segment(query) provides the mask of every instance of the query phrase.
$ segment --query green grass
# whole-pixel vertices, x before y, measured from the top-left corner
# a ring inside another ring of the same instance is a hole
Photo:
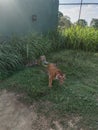
[[[9,72],[11,73],[16,70],[19,69],[22,63],[22,56],[18,53],[20,52],[18,52],[14,49],[13,48],[10,44],[4,43],[2,44],[0,44],[0,79],[1,79],[7,76]]]
[[[95,29],[90,27],[73,26],[72,26],[71,28],[63,30],[61,30],[62,34],[66,37],[66,39],[65,43],[67,48],[82,50],[87,51],[94,51],[92,52],[98,51],[98,30]]]
[[[45,35],[37,35],[31,34],[21,37],[15,37],[17,36],[12,37],[9,41],[7,41],[4,43],[0,43],[0,79],[3,79],[11,74],[18,69],[20,69],[24,67],[28,62],[33,61],[37,59],[42,55],[45,54],[45,55],[53,51],[56,51],[60,49],[60,47],[63,48],[63,44],[60,43],[62,37],[58,32],[55,33],[44,36]],[[57,38],[58,40],[55,39]]]
[[[27,36],[19,37],[14,36],[8,41],[4,41],[4,43],[0,43],[0,79],[3,79],[11,74],[15,71],[24,67],[24,64],[27,64],[28,62],[36,60],[39,56],[44,54],[47,55],[52,52],[56,52],[66,48],[70,49],[81,50],[87,51],[96,52],[98,51],[98,30],[96,30],[93,28],[87,27],[83,28],[78,26],[71,27],[71,28],[64,30],[60,30],[56,32],[52,32],[46,35],[40,35],[28,34]]]
[[[60,86],[58,82],[56,81],[53,82],[53,86],[51,90],[48,86],[48,76],[45,69],[41,66],[38,66],[29,68],[25,68],[25,69],[21,71],[16,73],[2,82],[0,85],[0,88],[3,89],[5,88],[9,90],[13,90],[21,93],[25,93],[24,101],[25,100],[27,100],[27,102],[31,102],[36,101],[36,102],[43,101],[45,102],[50,101],[52,104],[50,111],[58,111],[58,112],[61,116],[61,117],[66,114],[77,114],[83,117],[82,123],[84,123],[80,125],[84,126],[83,125],[89,130],[92,128],[96,130],[98,129],[98,78],[98,54],[96,53],[90,53],[79,51],[68,50],[64,50],[56,53],[51,53],[47,58],[48,61],[56,63],[59,67],[66,75],[67,78],[64,84],[65,85]],[[45,107],[41,106],[39,107],[43,107],[40,109],[46,109]]]

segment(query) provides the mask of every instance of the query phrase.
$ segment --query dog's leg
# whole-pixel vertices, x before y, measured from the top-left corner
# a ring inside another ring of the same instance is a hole
[[[49,76],[49,87],[52,87],[52,78],[53,77]]]

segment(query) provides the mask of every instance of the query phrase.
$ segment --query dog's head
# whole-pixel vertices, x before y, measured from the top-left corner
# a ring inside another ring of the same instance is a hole
[[[58,73],[56,76],[56,79],[58,79],[61,85],[62,83],[63,85],[65,78],[66,80],[66,78],[65,74]]]

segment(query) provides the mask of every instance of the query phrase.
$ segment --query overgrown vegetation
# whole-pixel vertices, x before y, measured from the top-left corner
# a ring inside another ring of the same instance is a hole
[[[72,26],[72,27],[66,30],[62,30],[64,31],[62,32],[64,36],[65,36],[67,40],[66,39],[67,43],[66,41],[66,47],[71,49],[75,49],[87,51],[98,51],[98,30],[95,29],[90,27],[84,27],[84,28],[80,26]]]
[[[7,73],[11,73],[16,70],[17,70],[22,62],[22,56],[14,49],[12,48],[14,47],[9,44],[5,43],[6,44],[0,44],[0,78],[4,78],[5,77],[9,74]]]
[[[30,61],[32,61],[39,58],[39,56],[44,54],[45,55],[51,53],[49,52],[60,50],[58,49],[63,48],[64,45],[61,43],[64,43],[60,40],[64,40],[63,39],[59,32],[55,33],[52,33],[46,36],[41,35],[39,36],[32,34],[29,35],[24,37],[18,38],[20,37],[12,37],[10,40],[0,44],[0,77],[1,79],[5,77],[14,71],[18,69],[20,69],[24,67],[24,65]]]
[[[89,128],[98,129],[98,116],[97,118],[98,112],[98,98],[97,94],[98,88],[98,53],[97,55],[98,47],[98,31],[93,28],[86,27],[84,28],[77,26],[72,26],[71,28],[64,30],[60,30],[56,32],[51,33],[45,36],[41,35],[39,36],[30,34],[29,36],[21,37],[14,37],[8,41],[0,44],[0,79],[3,79],[14,72],[15,74],[10,77],[6,79],[0,84],[0,88],[4,89],[4,88],[12,90],[13,89],[19,92],[25,93],[25,100],[32,102],[34,100],[49,101],[53,103],[49,109],[54,111],[57,110],[62,114],[69,113],[73,113],[78,114],[83,116],[83,122],[87,127],[89,123]],[[48,77],[44,68],[40,66],[39,67],[25,68],[25,64],[36,59],[43,54],[47,57],[48,61],[53,62],[58,64],[58,65],[63,71],[68,76],[63,86],[60,86],[57,81],[54,81],[53,88],[49,90],[48,83]],[[15,71],[20,70],[18,69],[22,70],[16,73]],[[73,48],[75,50],[69,50]],[[44,107],[43,105],[39,107]],[[24,70],[21,69],[24,68]]]
[[[66,50],[55,53],[51,53],[48,57],[47,55],[47,60],[51,62],[57,63],[57,64],[61,70],[65,73],[67,78],[64,84],[65,85],[60,86],[58,82],[56,81],[53,82],[53,87],[51,90],[48,86],[48,76],[44,68],[40,66],[33,67],[24,69],[24,70],[19,72],[8,78],[3,82],[0,84],[0,88],[5,88],[16,91],[20,92],[25,93],[25,97],[24,95],[22,99],[28,102],[33,102],[34,100],[38,101],[39,104],[41,102],[39,101],[47,102],[47,101],[52,103],[51,106],[47,106],[47,108],[44,106],[40,104],[39,107],[39,111],[43,111],[44,113],[48,114],[52,112],[59,111],[59,114],[62,115],[70,114],[74,114],[78,115],[82,117],[81,123],[81,127],[84,129],[89,130],[95,129],[96,130],[98,129],[98,93],[97,95],[98,89],[98,54],[96,53],[88,53],[80,51]]]
[[[8,42],[0,44],[0,77],[3,78],[14,71],[24,66],[28,61],[32,60],[32,61],[40,56],[40,55],[48,53],[49,49],[50,51],[51,43],[47,37],[40,36],[38,37],[34,35],[29,35],[31,36],[22,37],[24,38],[14,37]]]
[[[19,38],[20,37],[14,37],[7,41],[1,44],[0,45],[0,78],[4,78],[5,77],[10,73],[11,73],[16,70],[19,69],[23,68],[24,64],[25,64],[29,61],[32,61],[39,57],[39,56],[44,54],[46,55],[50,53],[50,52],[59,51],[63,49],[69,48],[70,49],[74,49],[88,51],[94,51],[94,52],[98,50],[98,30],[96,30],[93,28],[86,27],[84,28],[77,26],[72,26],[71,28],[63,30],[59,30],[58,32],[49,33],[49,34],[45,36],[41,35],[39,36],[31,34],[27,36]]]

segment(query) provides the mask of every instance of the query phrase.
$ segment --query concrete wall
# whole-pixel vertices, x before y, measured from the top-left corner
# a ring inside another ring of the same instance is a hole
[[[46,32],[54,30],[57,26],[57,24],[58,18],[57,20],[58,14],[58,4],[59,4],[58,0],[0,0],[0,35],[8,36],[12,34],[25,34],[29,32]]]

